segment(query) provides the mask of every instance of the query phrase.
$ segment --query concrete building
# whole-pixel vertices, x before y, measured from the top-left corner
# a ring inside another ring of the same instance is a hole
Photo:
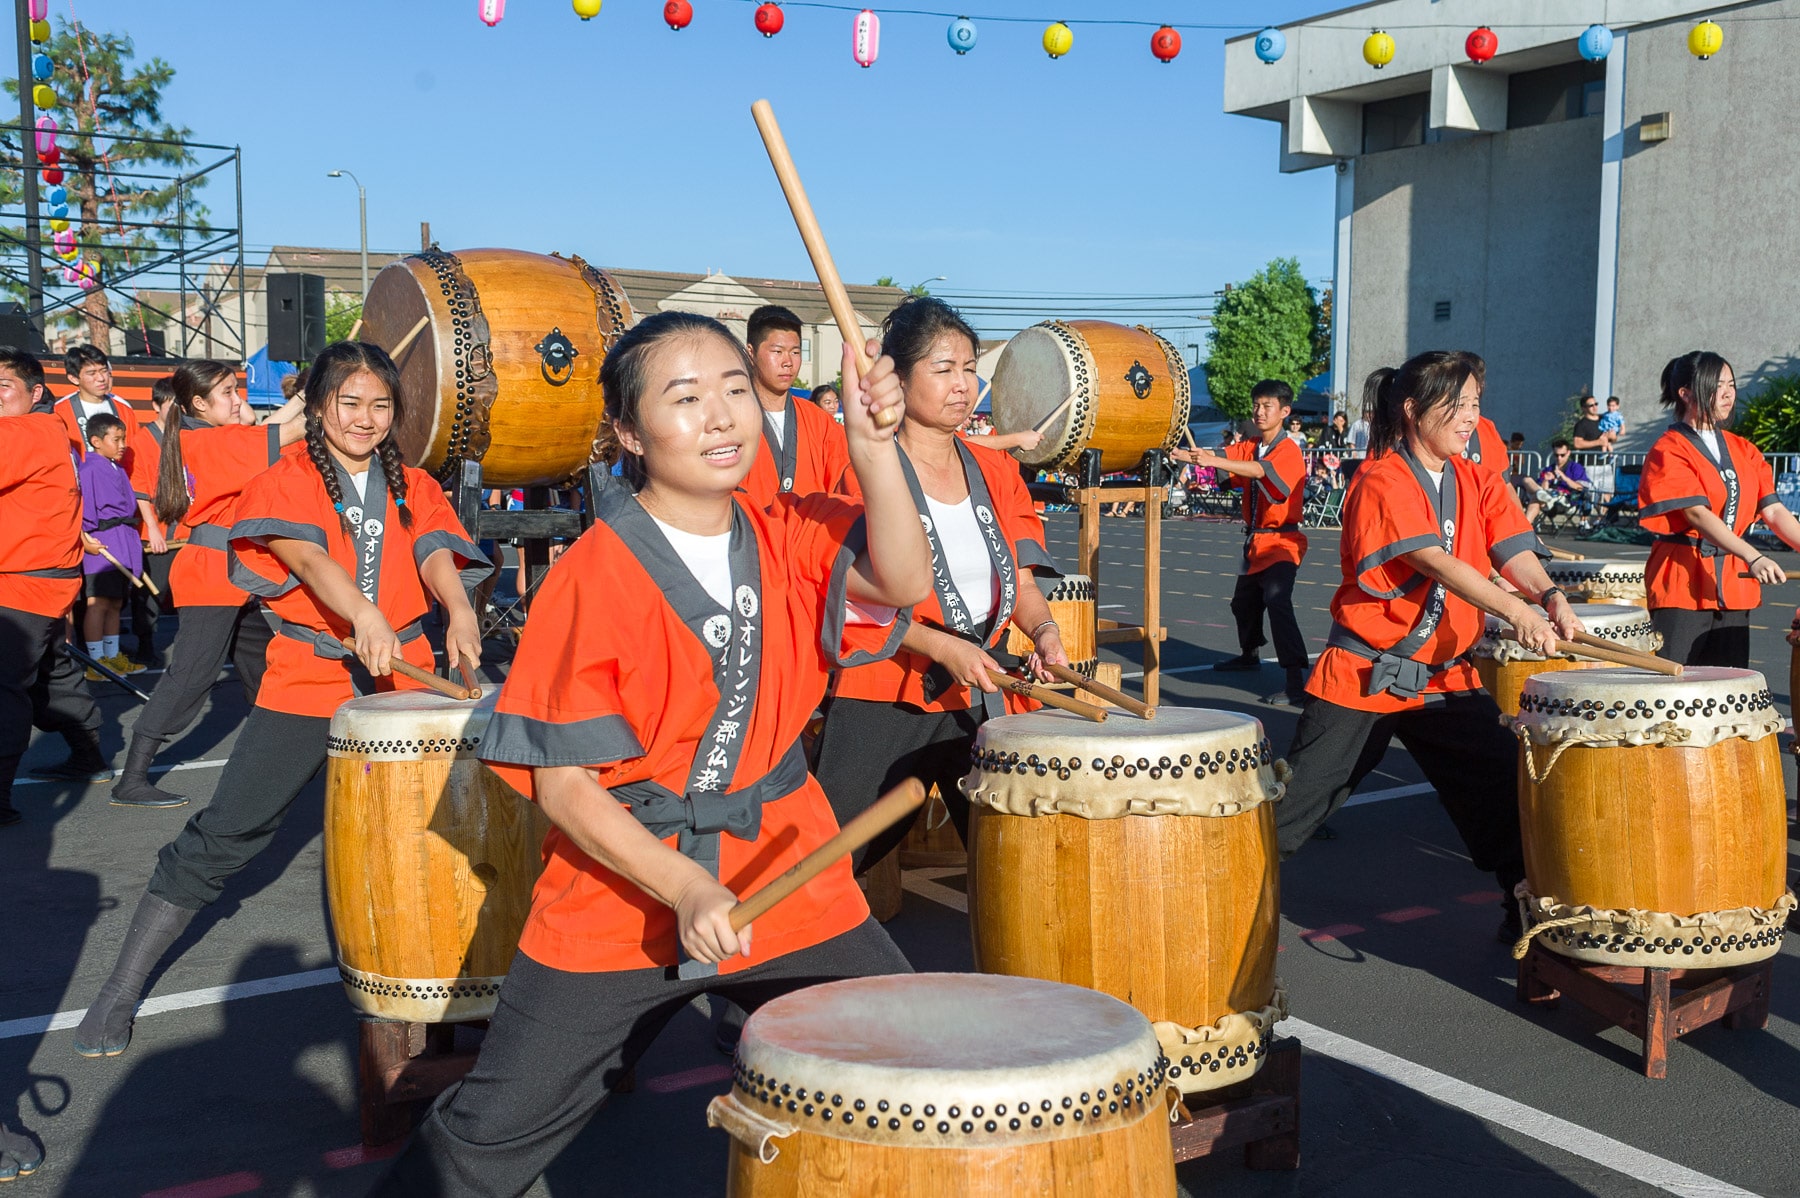
[[[1774,0],[1728,5],[1661,0],[1378,0],[1283,27],[1287,53],[1271,66],[1256,59],[1253,34],[1227,42],[1224,110],[1279,124],[1278,169],[1336,171],[1333,377],[1355,407],[1359,382],[1372,369],[1430,348],[1472,348],[1490,364],[1484,408],[1506,434],[1518,428],[1534,444],[1559,421],[1567,398],[1583,390],[1622,396],[1628,423],[1626,447],[1643,448],[1666,423],[1657,405],[1659,372],[1669,358],[1696,348],[1716,349],[1734,363],[1741,386],[1800,369],[1800,329],[1788,297],[1800,275],[1800,155],[1778,127],[1800,109],[1800,77],[1790,57],[1800,46],[1800,0]],[[1688,31],[1707,18],[1724,28],[1723,50],[1704,62],[1687,51]],[[1604,62],[1585,62],[1575,40],[1595,23],[1607,23],[1615,39]],[[1392,34],[1396,56],[1379,72],[1363,61],[1361,44],[1374,28]],[[1500,53],[1480,66],[1466,58],[1464,40],[1480,24],[1496,31]]]

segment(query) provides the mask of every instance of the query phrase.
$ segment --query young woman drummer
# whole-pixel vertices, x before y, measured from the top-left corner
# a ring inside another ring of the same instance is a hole
[[[737,899],[781,874],[836,832],[827,799],[807,771],[798,741],[833,664],[893,650],[905,618],[845,627],[853,605],[909,606],[925,596],[930,560],[893,443],[871,415],[900,400],[892,362],[883,357],[862,382],[846,353],[843,389],[849,452],[865,493],[862,506],[822,494],[779,496],[766,511],[737,490],[764,444],[748,354],[722,324],[690,313],[652,314],[614,344],[601,370],[608,417],[627,453],[627,481],[594,498],[595,525],[562,556],[534,605],[482,751],[485,760],[542,808],[553,824],[526,928],[475,1069],[437,1103],[377,1194],[524,1193],[684,1004],[708,990],[751,1008],[787,990],[838,977],[908,971],[906,960],[874,921],[842,861],[739,933],[727,917]]]
[[[129,1044],[133,1013],[147,975],[199,909],[216,899],[227,881],[270,842],[294,799],[325,764],[329,718],[339,704],[360,693],[418,686],[390,673],[396,658],[430,670],[434,656],[418,625],[433,598],[444,609],[448,663],[472,668],[479,662],[479,640],[466,589],[492,568],[466,535],[439,486],[426,474],[403,464],[390,431],[401,419],[402,398],[397,370],[381,348],[356,341],[328,345],[315,362],[304,410],[305,452],[291,454],[253,480],[238,498],[229,537],[231,578],[241,587],[265,598],[281,629],[269,646],[267,674],[212,800],[163,851],[135,914],[115,967],[75,1034],[76,1051],[90,1057],[119,1055]],[[337,638],[354,638],[354,656]]]
[[[1670,361],[1663,371],[1661,400],[1677,420],[1657,439],[1644,462],[1638,490],[1640,524],[1657,535],[1645,570],[1651,620],[1664,639],[1661,655],[1682,664],[1749,667],[1749,613],[1761,604],[1761,585],[1784,583],[1787,575],[1778,564],[1743,538],[1759,519],[1788,546],[1800,549],[1800,522],[1777,500],[1772,471],[1755,444],[1724,429],[1737,399],[1732,367],[1716,352],[1696,351]]]
[[[234,369],[221,362],[199,360],[178,366],[171,379],[174,395],[161,427],[154,516],[188,540],[169,567],[169,589],[178,606],[178,627],[167,668],[137,719],[125,762],[109,798],[116,806],[173,807],[189,800],[151,785],[147,774],[161,746],[184,732],[198,716],[227,655],[232,657],[249,703],[255,705],[271,633],[257,602],[227,578],[227,536],[235,506],[247,483],[274,464],[283,450],[307,435],[297,400],[284,407],[266,427],[247,427],[238,422],[242,402]]]
[[[935,298],[906,299],[883,321],[883,345],[904,384],[906,410],[897,438],[905,481],[930,542],[932,593],[918,608],[896,657],[840,671],[833,683],[818,744],[817,772],[841,823],[853,817],[907,776],[936,784],[960,833],[967,837],[968,805],[956,783],[966,772],[979,724],[993,715],[1029,710],[1037,704],[1003,693],[995,681],[1017,663],[1000,649],[1011,626],[1031,637],[1035,649],[1026,665],[1039,677],[1045,664],[1069,665],[1057,626],[1034,579],[1036,573],[1059,575],[1044,546],[1044,530],[1013,458],[956,435],[978,402],[977,336],[955,310]],[[859,855],[858,866],[878,861],[906,834],[903,825],[876,839]]]
[[[1462,453],[1477,426],[1485,365],[1471,353],[1433,351],[1379,375],[1370,453],[1344,503],[1341,551],[1343,580],[1332,600],[1333,629],[1308,681],[1308,699],[1287,757],[1294,774],[1277,815],[1281,852],[1291,856],[1379,763],[1397,736],[1439,794],[1478,869],[1493,872],[1501,883],[1510,933],[1516,936],[1518,914],[1509,894],[1523,874],[1515,785],[1517,745],[1465,656],[1484,633],[1484,612],[1508,621],[1521,643],[1545,653],[1582,626],[1533,551],[1536,540],[1500,475],[1471,463]],[[1487,579],[1491,568],[1546,607],[1549,619]]]

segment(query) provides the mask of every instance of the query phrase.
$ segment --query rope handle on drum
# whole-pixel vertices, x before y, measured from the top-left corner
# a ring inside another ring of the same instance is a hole
[[[1560,917],[1539,922],[1526,929],[1512,947],[1511,954],[1515,960],[1522,960],[1530,949],[1531,941],[1539,934],[1567,927],[1605,923],[1624,928],[1629,934],[1642,935],[1646,930],[1646,924],[1634,913],[1609,913],[1594,911],[1587,914]],[[1519,897],[1522,915],[1524,907],[1524,897]],[[1557,905],[1554,898],[1545,901]]]
[[[1509,725],[1521,743],[1527,772],[1533,784],[1541,784],[1547,780],[1556,763],[1569,748],[1583,744],[1617,744],[1620,740],[1618,733],[1598,732],[1571,732],[1557,740],[1548,759],[1539,770],[1528,727],[1516,720]],[[1691,732],[1670,720],[1648,727],[1645,732],[1661,735],[1659,741],[1645,741],[1641,743],[1659,743],[1663,745],[1677,745],[1689,739]],[[1508,723],[1503,715],[1502,722]]]

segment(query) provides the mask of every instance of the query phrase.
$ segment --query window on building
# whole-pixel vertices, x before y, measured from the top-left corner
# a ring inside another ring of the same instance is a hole
[[[1372,153],[1424,144],[1429,115],[1430,93],[1417,93],[1363,104],[1363,153]]]
[[[801,345],[802,363],[810,363],[812,359],[811,346],[811,340],[807,338],[802,338]]]
[[[1448,300],[1437,300],[1434,305],[1433,317],[1435,322],[1446,322],[1451,319],[1452,309],[1452,302]]]
[[[1508,78],[1508,128],[1515,129],[1601,115],[1604,105],[1605,64],[1582,61],[1513,74]]]

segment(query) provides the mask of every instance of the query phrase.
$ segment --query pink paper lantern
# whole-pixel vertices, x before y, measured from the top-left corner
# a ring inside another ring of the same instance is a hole
[[[478,14],[481,21],[490,27],[496,26],[505,16],[506,0],[478,0]]]
[[[72,230],[55,233],[52,238],[53,244],[59,253],[65,253],[75,248],[75,236]]]
[[[97,272],[92,262],[84,260],[77,263],[75,270],[78,277],[78,285],[84,291],[92,291],[97,285]]]
[[[65,266],[61,271],[61,276],[66,285],[75,285],[79,278],[72,266]]]
[[[58,122],[51,116],[45,115],[37,118],[35,123],[36,131],[35,137],[37,153],[42,154],[56,144],[56,135],[59,130]]]
[[[48,0],[29,0],[28,7],[28,13],[30,21],[43,21],[47,19],[47,12]]]
[[[865,8],[856,16],[853,28],[853,57],[860,66],[867,68],[873,65],[877,58],[879,50],[880,20],[876,13]]]

